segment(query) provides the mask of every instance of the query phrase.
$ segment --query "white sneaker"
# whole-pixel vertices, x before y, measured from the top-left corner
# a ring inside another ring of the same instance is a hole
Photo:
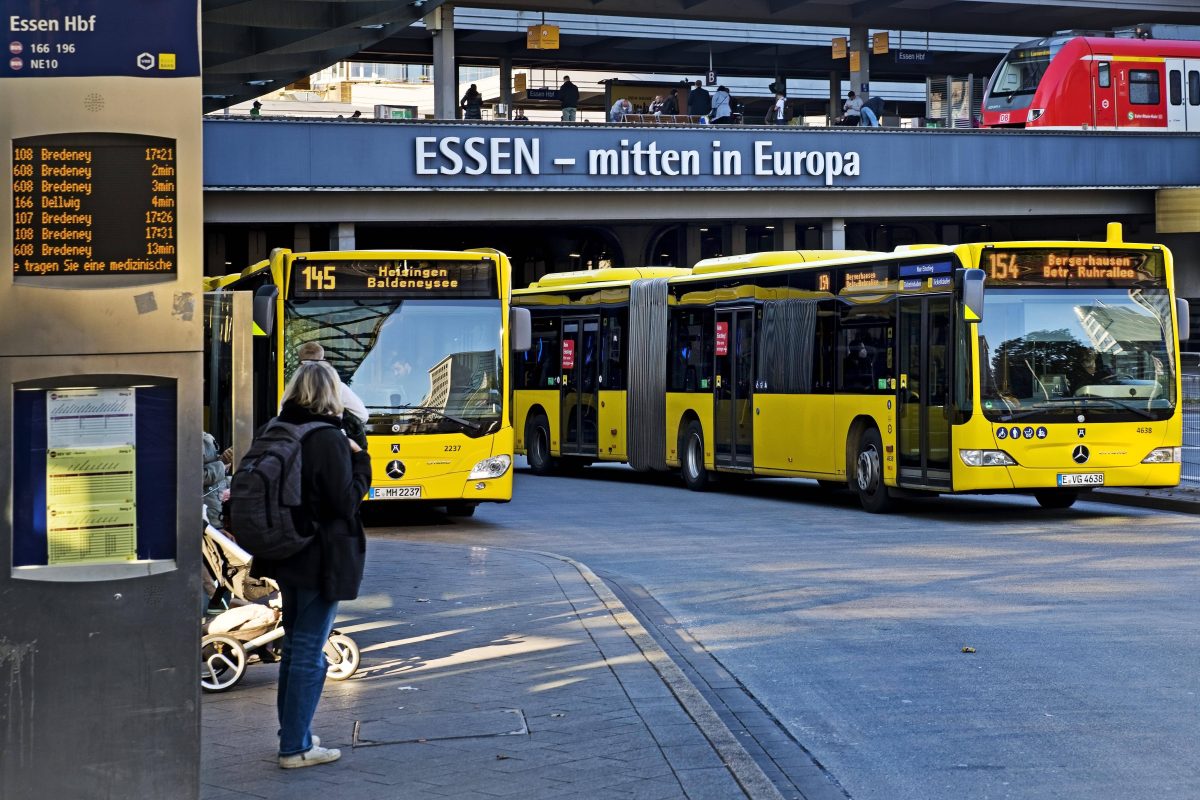
[[[279,757],[278,761],[281,768],[287,769],[307,767],[332,762],[338,760],[341,754],[340,749],[324,748],[314,745],[311,749],[303,753]]]

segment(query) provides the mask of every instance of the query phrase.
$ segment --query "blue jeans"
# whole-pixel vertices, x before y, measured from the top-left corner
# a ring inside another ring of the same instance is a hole
[[[307,752],[312,746],[310,726],[318,704],[326,677],[327,665],[323,649],[331,631],[338,603],[323,600],[319,591],[281,585],[282,605],[282,622],[285,632],[283,639],[278,684],[277,705],[279,724],[279,755],[284,756]]]

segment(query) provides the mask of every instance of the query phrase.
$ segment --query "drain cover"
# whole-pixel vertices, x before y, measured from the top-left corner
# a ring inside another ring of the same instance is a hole
[[[359,747],[441,740],[523,735],[529,732],[522,709],[499,709],[470,712],[446,713],[421,713],[399,716],[395,718],[356,721],[354,727],[353,746]]]

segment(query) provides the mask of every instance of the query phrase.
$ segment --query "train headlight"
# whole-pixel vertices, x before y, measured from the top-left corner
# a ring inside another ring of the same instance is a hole
[[[511,465],[511,458],[507,455],[498,455],[479,461],[473,468],[468,479],[483,479],[496,478],[505,474]]]
[[[1044,113],[1046,109],[1036,108],[1031,108],[1028,113],[1028,120],[1033,121],[1039,119]]]
[[[977,467],[1000,466],[1014,466],[1018,463],[1003,450],[960,450],[960,457],[967,466]]]
[[[1155,449],[1141,462],[1147,464],[1160,464],[1181,463],[1182,448],[1177,446],[1175,447],[1163,447]]]

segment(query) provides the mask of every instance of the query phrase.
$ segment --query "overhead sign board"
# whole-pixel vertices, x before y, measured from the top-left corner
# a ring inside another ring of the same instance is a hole
[[[162,77],[194,77],[200,74],[199,43],[196,35],[197,17],[195,4],[168,0],[148,0],[141,2],[106,2],[102,0],[58,0],[51,2],[5,3],[3,18],[9,57],[0,68],[0,77],[81,77],[85,76]]]
[[[527,49],[536,50],[557,50],[560,46],[560,28],[555,25],[542,24],[531,26],[527,30]]]
[[[900,50],[892,51],[894,63],[903,64],[926,65],[933,63],[932,53],[928,51]]]
[[[887,31],[879,32],[872,35],[872,50],[873,54],[885,54],[889,52],[889,35]]]
[[[831,42],[832,48],[832,59],[841,59],[846,58],[848,49],[848,41],[846,37],[834,37]]]

